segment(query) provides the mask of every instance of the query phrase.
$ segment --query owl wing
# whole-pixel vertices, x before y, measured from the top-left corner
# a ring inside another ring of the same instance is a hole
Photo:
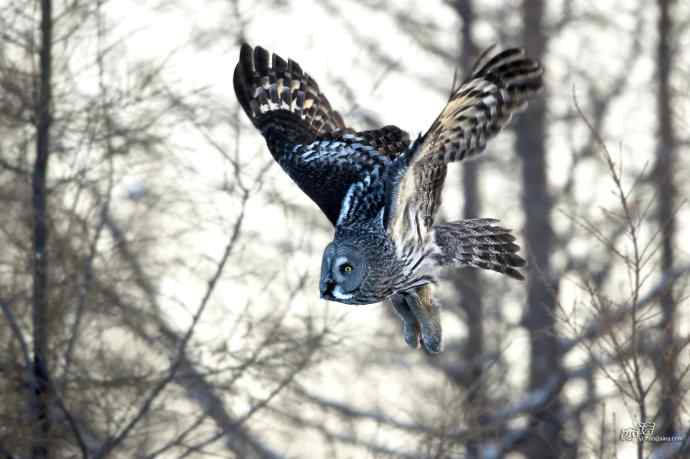
[[[447,105],[426,133],[418,138],[413,146],[396,160],[388,175],[388,202],[386,206],[385,224],[392,237],[397,240],[414,235],[421,239],[430,229],[441,202],[441,194],[446,174],[447,163],[465,159],[483,151],[487,141],[507,125],[513,114],[526,108],[527,100],[542,89],[542,68],[538,63],[526,57],[522,49],[509,49],[487,58],[490,48],[478,60],[469,79],[454,87]]]
[[[340,114],[332,108],[326,97],[321,93],[316,82],[293,60],[286,61],[276,54],[270,55],[265,49],[242,44],[240,59],[235,69],[233,81],[237,97],[246,114],[263,135],[274,158],[295,182],[321,209],[334,226],[338,221],[342,205],[351,186],[364,180],[376,170],[383,168],[409,146],[409,134],[394,126],[386,126],[380,129],[356,132],[346,126]]]

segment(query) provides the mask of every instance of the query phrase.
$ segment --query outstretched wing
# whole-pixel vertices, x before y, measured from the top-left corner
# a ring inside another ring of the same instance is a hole
[[[318,205],[334,226],[338,220],[343,200],[352,184],[360,181],[377,167],[385,167],[397,153],[406,149],[409,144],[409,135],[395,126],[387,126],[376,130],[356,132],[346,127],[340,114],[332,108],[326,97],[321,93],[317,84],[294,60],[286,61],[276,54],[271,55],[264,49],[243,44],[240,53],[240,59],[235,69],[233,81],[238,100],[253,124],[261,131],[274,158],[303,191]]]
[[[399,157],[389,180],[391,191],[386,213],[386,225],[393,238],[399,239],[415,235],[420,238],[428,232],[441,202],[441,194],[448,162],[459,161],[481,152],[489,139],[496,135],[509,122],[512,115],[526,108],[528,98],[542,89],[542,68],[538,63],[525,57],[523,49],[508,49],[485,60],[488,49],[475,65],[472,76],[453,89],[449,102],[427,132],[417,140],[409,152]]]

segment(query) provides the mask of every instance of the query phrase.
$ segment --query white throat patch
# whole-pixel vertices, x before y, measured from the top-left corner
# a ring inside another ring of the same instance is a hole
[[[353,295],[352,293],[347,294],[342,292],[342,290],[340,286],[336,286],[333,291],[333,294],[334,298],[342,300],[352,299]]]

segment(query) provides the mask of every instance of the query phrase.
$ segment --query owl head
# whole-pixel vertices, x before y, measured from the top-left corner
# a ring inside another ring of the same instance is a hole
[[[394,256],[390,241],[373,233],[363,233],[339,229],[334,240],[325,249],[323,254],[320,281],[320,292],[323,299],[349,304],[370,304],[384,300],[391,293],[385,287],[385,279],[389,277],[392,258]]]

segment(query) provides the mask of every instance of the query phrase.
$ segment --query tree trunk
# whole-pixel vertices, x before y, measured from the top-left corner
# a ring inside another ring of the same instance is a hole
[[[670,85],[672,54],[671,44],[672,40],[672,19],[669,11],[673,4],[673,0],[658,0],[658,25],[657,62],[658,73],[657,98],[658,139],[654,179],[658,198],[657,216],[662,245],[661,258],[661,272],[671,272],[674,262],[673,242],[676,226],[674,211],[676,193],[673,177],[674,164],[675,136],[672,119],[672,93]],[[673,435],[677,418],[677,408],[681,398],[676,372],[677,351],[674,345],[675,339],[675,311],[676,307],[671,284],[660,296],[660,303],[662,311],[663,356],[657,364],[657,371],[661,385],[659,431],[663,435]]]
[[[472,269],[460,271],[455,277],[455,287],[458,293],[458,308],[464,312],[468,335],[462,350],[462,359],[471,371],[469,377],[463,378],[461,384],[469,391],[466,399],[472,413],[478,414],[467,419],[469,423],[478,423],[481,417],[479,410],[474,408],[485,407],[483,402],[485,398],[480,384],[475,384],[481,376],[481,357],[485,350],[484,345],[483,309],[480,293],[480,286],[481,278],[478,270]],[[460,50],[459,63],[464,73],[463,77],[468,77],[473,64],[473,59],[477,56],[475,43],[472,37],[472,31],[474,19],[474,6],[472,0],[456,0],[454,7],[461,22],[459,38],[459,46]],[[479,217],[480,207],[480,197],[478,183],[479,163],[472,161],[464,162],[461,168],[461,178],[464,206],[462,214],[463,219]],[[480,457],[480,438],[468,440],[466,444],[466,457],[471,458]]]
[[[550,257],[554,250],[554,235],[551,220],[552,203],[549,193],[547,179],[547,158],[545,146],[546,132],[546,110],[545,97],[541,96],[531,101],[528,112],[516,118],[516,149],[522,161],[522,202],[525,218],[526,251],[528,260],[527,299],[528,303],[523,322],[529,334],[530,346],[529,390],[538,392],[561,373],[560,353],[555,328],[554,314],[558,289],[558,279],[553,270]],[[523,447],[527,457],[552,458],[561,458],[561,441],[560,400],[558,396],[542,411],[533,414],[530,420],[530,433]],[[543,0],[524,0],[522,5],[523,23],[523,42],[529,56],[541,61],[545,58],[546,40],[543,23],[545,6]]]
[[[51,424],[49,411],[50,401],[50,388],[48,368],[48,349],[47,300],[48,283],[47,274],[48,261],[47,246],[48,236],[46,183],[50,150],[51,100],[51,88],[52,7],[51,0],[41,0],[41,40],[38,85],[38,98],[35,109],[37,126],[36,155],[32,179],[33,225],[33,301],[32,306],[34,377],[31,397],[32,417],[32,436],[31,457],[37,459],[49,457],[49,439]]]

